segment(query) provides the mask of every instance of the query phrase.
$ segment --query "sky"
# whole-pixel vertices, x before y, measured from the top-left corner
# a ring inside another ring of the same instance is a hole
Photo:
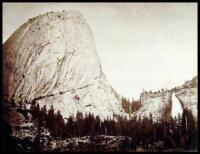
[[[197,3],[3,3],[3,42],[5,42],[16,29],[30,18],[52,11],[59,11],[71,9],[79,10],[85,17],[92,30],[95,40],[96,48],[101,62],[102,68],[113,88],[120,94],[126,97],[133,98],[138,98],[143,89],[149,91],[149,90],[156,91],[162,88],[170,88],[181,85],[187,80],[192,79],[197,73]]]

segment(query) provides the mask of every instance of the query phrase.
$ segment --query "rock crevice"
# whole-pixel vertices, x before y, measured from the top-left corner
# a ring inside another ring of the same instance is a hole
[[[61,111],[61,112],[66,118],[71,114],[76,114],[77,111],[88,112],[92,112],[97,115],[104,117],[110,116],[121,113],[121,100],[119,99],[102,72],[100,61],[96,49],[92,32],[86,20],[81,13],[75,10],[70,10],[68,11],[47,13],[31,19],[16,30],[3,46],[4,57],[4,99],[9,100],[7,101],[13,100],[17,102],[26,102],[37,101],[41,106],[44,105],[49,106],[53,104],[56,109]],[[77,105],[74,97],[78,95],[81,103]],[[88,104],[92,104],[86,110],[83,106]]]

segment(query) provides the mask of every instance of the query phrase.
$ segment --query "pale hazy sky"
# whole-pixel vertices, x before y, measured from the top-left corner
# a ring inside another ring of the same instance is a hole
[[[61,11],[65,9],[75,9],[80,11],[86,18],[93,32],[95,39],[97,51],[101,61],[103,72],[106,74],[109,81],[117,92],[127,97],[131,97],[138,98],[143,88],[146,90],[158,90],[162,88],[169,88],[180,85],[185,81],[197,75],[197,3],[92,3],[9,3],[3,3],[3,42],[22,24],[32,17],[51,11]]]

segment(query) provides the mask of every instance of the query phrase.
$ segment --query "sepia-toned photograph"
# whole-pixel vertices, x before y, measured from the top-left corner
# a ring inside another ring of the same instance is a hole
[[[2,116],[1,147],[1,152],[197,152],[198,118],[198,76],[197,65],[198,61],[197,54],[197,3],[90,3],[35,3],[2,3],[2,74],[3,82],[2,89],[3,101],[1,109]]]

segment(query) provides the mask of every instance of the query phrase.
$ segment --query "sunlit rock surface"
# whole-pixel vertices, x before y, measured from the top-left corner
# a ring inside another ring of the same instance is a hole
[[[181,114],[183,109],[186,109],[191,110],[194,117],[197,121],[197,106],[198,102],[197,95],[197,76],[191,80],[187,81],[182,85],[169,90],[149,93],[147,92],[143,92],[140,97],[140,99],[142,106],[135,114],[138,116],[142,116],[140,117],[149,116],[151,112],[152,115],[154,120],[159,120],[163,118],[164,119],[168,121],[169,117],[174,117],[175,114],[179,113]],[[173,103],[178,103],[178,107],[173,105]],[[177,110],[177,107],[179,108],[177,112],[175,113],[173,112]],[[175,100],[174,96],[175,97],[177,98]]]
[[[158,121],[156,120],[160,120],[164,117],[165,118],[171,115],[170,114],[171,106],[170,108],[171,102],[171,93],[167,92],[168,93],[152,94],[143,94],[141,97],[141,102],[142,106],[136,113],[137,116],[141,116],[142,119],[144,116],[149,117],[151,113],[152,114],[153,120]]]
[[[88,25],[86,20],[80,12],[73,10],[58,12],[54,13],[52,12],[41,15],[31,19],[16,30],[3,46],[4,54],[4,98],[9,101],[12,99],[17,102],[28,102],[35,101],[41,105],[47,105],[47,109],[52,104],[56,110],[60,110],[64,117],[68,117],[69,115],[76,114],[76,111],[88,112],[92,112],[102,118],[116,114],[120,114],[122,110],[120,99],[117,93],[112,88],[108,82],[105,75],[102,73],[100,61],[96,50],[93,36],[90,28]]]
[[[197,104],[198,104],[197,92],[197,88],[190,88],[188,89],[183,89],[177,92],[177,96],[180,100],[182,103],[184,107],[185,108],[191,110],[193,115],[196,120],[197,120],[198,108]]]

